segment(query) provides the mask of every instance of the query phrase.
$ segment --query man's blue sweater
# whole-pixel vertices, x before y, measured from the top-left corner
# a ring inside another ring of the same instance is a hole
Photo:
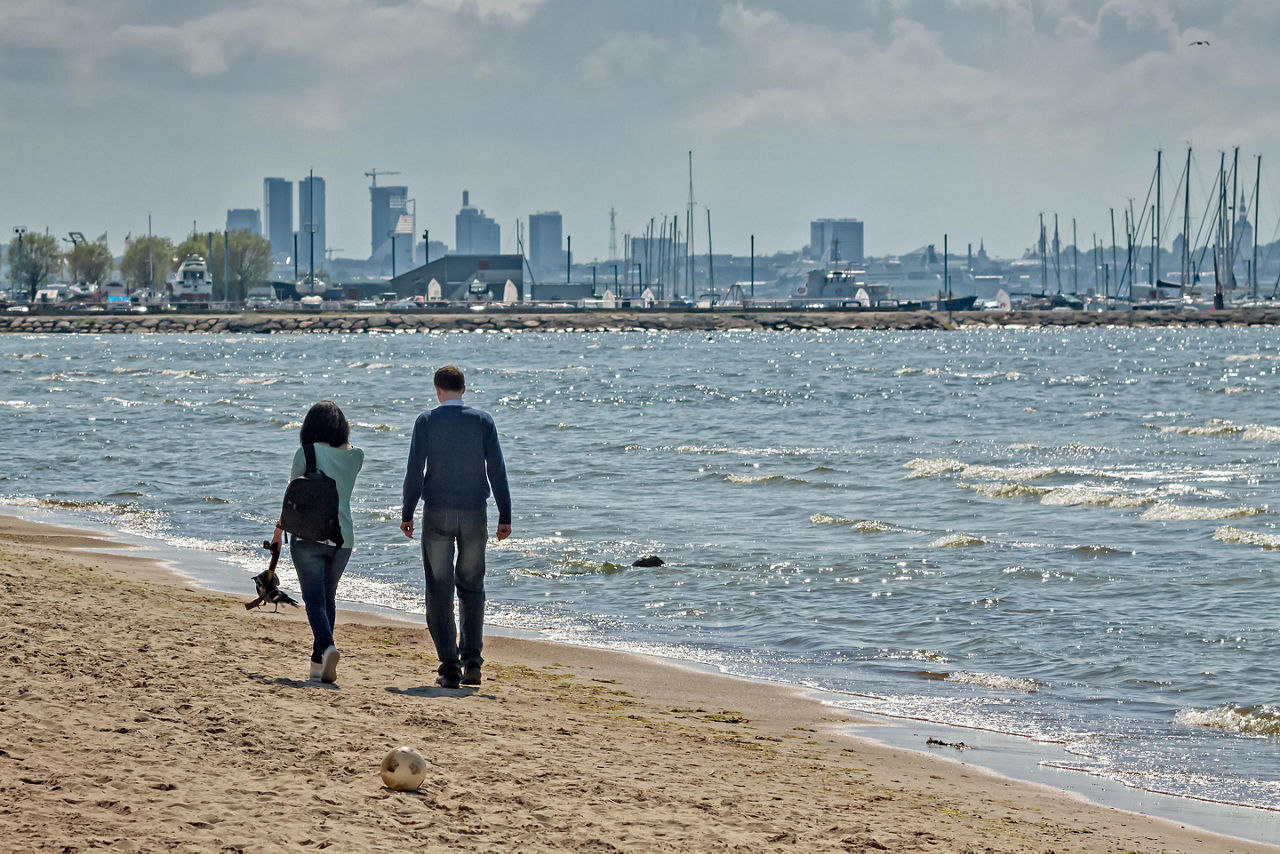
[[[402,521],[411,521],[419,500],[423,499],[427,508],[484,509],[491,488],[499,513],[499,524],[511,524],[511,502],[504,461],[494,421],[490,415],[480,410],[451,401],[419,415],[414,426],[403,489]]]

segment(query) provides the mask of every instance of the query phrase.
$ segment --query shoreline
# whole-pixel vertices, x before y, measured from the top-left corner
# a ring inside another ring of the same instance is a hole
[[[1220,311],[1150,310],[1136,311],[977,311],[961,312],[775,309],[601,310],[528,311],[520,309],[493,309],[481,312],[260,312],[229,314],[198,313],[116,314],[110,313],[0,314],[0,333],[16,334],[221,333],[250,334],[442,332],[584,332],[669,331],[930,330],[1041,327],[1173,327],[1210,328],[1226,326],[1280,325],[1280,306],[1224,309]]]
[[[886,747],[845,732],[852,719],[801,688],[707,673],[695,667],[635,654],[493,635],[489,650],[500,692],[522,690],[524,678],[554,689],[543,707],[557,721],[607,710],[603,720],[593,722],[607,737],[640,726],[623,758],[635,775],[650,771],[649,740],[656,738],[682,758],[710,744],[731,754],[708,760],[710,771],[702,786],[714,788],[716,777],[742,777],[743,763],[762,774],[776,766],[760,756],[771,751],[801,758],[811,774],[795,773],[779,791],[768,791],[768,798],[807,805],[833,785],[832,767],[859,781],[850,793],[857,808],[855,824],[870,836],[854,834],[863,845],[872,840],[900,851],[941,842],[932,833],[952,842],[1000,851],[1095,850],[1102,844],[1146,850],[1226,851],[1259,850],[1258,845],[1207,833],[1166,820],[1089,803],[1083,797],[1037,783],[1017,782],[956,758]],[[0,557],[6,582],[12,581],[14,557],[25,552],[87,576],[84,582],[109,597],[117,585],[104,582],[102,571],[143,598],[159,598],[143,614],[157,611],[181,624],[179,613],[164,613],[163,600],[177,595],[215,614],[220,630],[234,638],[251,624],[255,635],[271,625],[273,634],[287,627],[300,663],[308,644],[305,620],[298,611],[283,617],[257,611],[246,615],[235,598],[189,587],[196,579],[122,551],[132,547],[83,530],[0,516]],[[403,618],[384,618],[370,612],[344,610],[341,625],[355,636],[343,666],[359,671],[387,649],[415,646],[409,657],[419,664],[434,659],[424,629]],[[271,688],[297,696],[329,693],[325,689],[299,690],[298,662],[256,660],[253,666],[282,672],[272,678],[231,687],[237,701],[254,702],[267,698],[239,696]],[[854,827],[833,825],[829,835],[815,837],[782,830],[768,837],[741,837],[748,846],[803,850],[839,848]],[[380,751],[368,748],[344,770],[365,799],[378,789],[375,770]],[[684,826],[682,835],[645,844],[706,844],[705,830],[722,835],[730,816],[707,812],[705,828],[696,820]],[[396,693],[444,709],[462,705],[463,699],[435,688],[373,687],[374,694]],[[21,697],[13,697],[17,676],[0,693],[0,722],[22,706]],[[9,787],[11,748],[0,756],[0,791],[19,794],[34,783]],[[566,837],[546,837],[535,834],[528,841],[539,844],[569,844]],[[616,826],[598,838],[628,847]],[[628,809],[644,811],[640,806],[611,802],[622,811],[616,820],[625,826]],[[921,827],[910,840],[898,833],[903,827]],[[554,742],[549,765],[564,760]],[[579,804],[564,804],[568,816],[577,817]],[[826,815],[805,828],[828,824]],[[511,733],[499,732],[499,740],[511,741]],[[10,821],[0,809],[0,827]],[[430,683],[428,671],[414,676]],[[748,783],[749,795],[764,797]],[[489,694],[489,679],[478,694]]]

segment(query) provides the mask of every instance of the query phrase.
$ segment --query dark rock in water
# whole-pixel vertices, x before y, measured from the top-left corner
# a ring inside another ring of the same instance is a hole
[[[634,567],[656,567],[664,565],[664,561],[659,557],[655,555],[648,555],[635,560],[632,565]]]

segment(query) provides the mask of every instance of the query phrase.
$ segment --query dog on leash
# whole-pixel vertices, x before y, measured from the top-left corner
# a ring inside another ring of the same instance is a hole
[[[280,545],[269,541],[264,541],[261,546],[271,552],[271,560],[267,569],[253,577],[258,597],[245,604],[246,610],[257,608],[269,603],[274,605],[273,613],[278,613],[279,605],[284,604],[298,607],[298,603],[286,593],[280,589],[277,575],[275,570],[280,554]]]

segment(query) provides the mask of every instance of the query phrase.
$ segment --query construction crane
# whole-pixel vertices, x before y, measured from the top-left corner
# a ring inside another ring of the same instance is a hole
[[[397,175],[402,174],[398,171],[378,170],[374,168],[363,173],[364,175],[371,178],[371,189],[376,186],[376,180],[378,175]]]

